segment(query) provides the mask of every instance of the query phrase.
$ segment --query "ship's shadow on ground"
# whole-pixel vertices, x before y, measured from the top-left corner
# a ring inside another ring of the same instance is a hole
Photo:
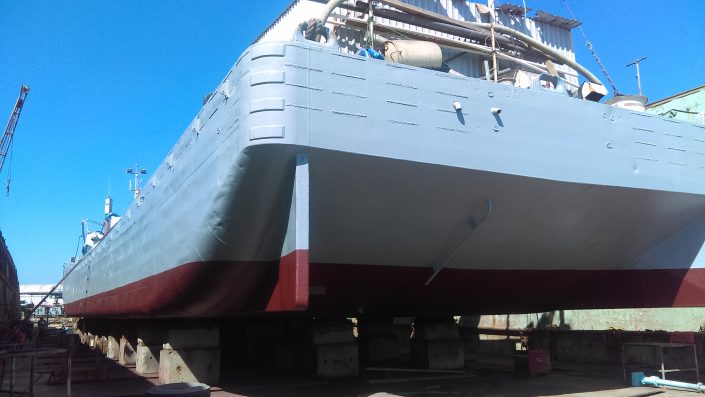
[[[155,386],[158,380],[158,374],[144,376],[136,373],[133,366],[125,367],[114,361],[101,356],[98,364],[93,363],[77,363],[73,365],[71,388],[71,397],[123,397],[144,396],[147,390]],[[34,396],[39,397],[67,396],[67,384],[50,384],[45,376],[38,379],[34,386]]]
[[[592,396],[626,396],[636,393],[634,388],[629,388],[621,382],[618,368],[614,368],[614,373],[605,374],[603,368],[601,373],[574,373],[562,371],[539,377],[518,376],[511,370],[511,357],[474,364],[462,374],[417,373],[381,372],[362,371],[361,375],[355,378],[341,379],[317,379],[313,377],[298,377],[266,373],[240,372],[225,375],[220,388],[224,396],[232,395],[257,397],[266,396],[434,396],[442,395],[457,396],[538,396],[569,395],[579,393],[588,393]],[[214,392],[214,396],[222,395]]]

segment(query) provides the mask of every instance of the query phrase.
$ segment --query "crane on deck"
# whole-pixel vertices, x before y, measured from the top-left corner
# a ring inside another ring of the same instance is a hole
[[[0,141],[0,172],[2,171],[8,152],[12,144],[15,130],[26,98],[30,90],[29,86],[25,85],[22,85],[16,103],[4,132]],[[9,190],[9,176],[8,178],[8,192]]]

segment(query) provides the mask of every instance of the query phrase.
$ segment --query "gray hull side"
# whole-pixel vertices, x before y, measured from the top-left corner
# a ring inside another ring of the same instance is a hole
[[[683,230],[705,211],[703,193],[705,189],[705,128],[579,100],[543,90],[527,90],[341,54],[313,43],[265,43],[248,48],[148,183],[141,198],[132,205],[118,225],[81,262],[64,286],[67,303],[111,290],[189,263],[213,261],[271,261],[279,258],[289,209],[296,153],[311,153],[311,258],[312,262],[430,266],[456,245],[470,219],[480,219],[489,199],[495,208],[448,266],[457,268],[556,269],[615,269],[633,266],[688,268],[701,265],[688,259],[639,261],[652,248]],[[691,250],[703,242],[696,237],[687,241]],[[460,101],[464,110],[456,113],[451,102]],[[500,116],[492,116],[492,107],[502,108]]]

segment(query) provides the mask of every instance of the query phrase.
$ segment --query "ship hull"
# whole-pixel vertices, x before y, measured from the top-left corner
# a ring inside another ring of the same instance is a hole
[[[17,319],[20,313],[20,304],[19,285],[16,267],[9,251],[2,233],[0,231],[0,321],[9,321]]]
[[[271,260],[224,260],[191,262],[65,305],[72,315],[119,317],[223,317],[286,312],[320,315],[353,315],[366,312],[382,315],[429,315],[592,308],[697,306],[705,305],[705,269],[693,267],[705,234],[705,221],[701,219],[703,198],[696,195],[579,184],[529,178],[289,146],[262,146],[248,154],[252,165],[277,157],[281,162],[267,162],[280,170],[267,173],[281,176],[286,191],[293,189],[295,154],[305,150],[310,154],[308,247]],[[272,202],[251,195],[242,213],[233,208],[232,217],[242,218],[260,204],[278,213],[276,242],[271,243],[270,256],[276,258],[286,237],[286,214],[293,201],[293,193]],[[241,251],[227,248],[251,232],[247,224],[234,223],[230,241],[217,243],[212,250],[223,256],[237,256]],[[282,289],[297,290],[306,296],[302,302],[278,300]],[[303,279],[281,274],[296,265],[298,253],[307,273]]]
[[[428,269],[412,266],[398,266],[310,263],[309,279],[311,283],[309,305],[304,315],[353,316],[361,314],[409,316],[422,315],[446,315],[545,311],[560,308],[581,309],[703,306],[705,269],[593,270],[478,270],[448,269],[439,274],[429,286],[423,285],[430,275]],[[107,292],[67,304],[65,309],[74,315],[105,317],[165,317],[212,318],[282,313],[276,307],[269,306],[277,279],[276,265],[269,263],[191,263]],[[250,281],[246,275],[265,271],[269,274],[268,283],[257,284],[258,290],[246,295],[221,279],[238,280],[237,286],[246,285]]]
[[[431,315],[610,307],[705,306],[702,246],[705,239],[705,160],[704,128],[576,99],[541,89],[526,90],[474,79],[461,79],[442,73],[341,54],[320,45],[298,42],[258,44],[246,51],[117,226],[82,259],[65,285],[66,313],[77,316],[143,317],[216,317],[276,313],[351,315],[362,312],[392,315]],[[453,101],[462,102],[463,110],[454,110]],[[501,117],[491,111],[501,107]]]

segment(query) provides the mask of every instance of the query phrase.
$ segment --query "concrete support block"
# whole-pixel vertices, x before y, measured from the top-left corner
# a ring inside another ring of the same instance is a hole
[[[428,351],[428,369],[462,369],[465,365],[465,360],[462,341],[459,338],[454,340],[434,340],[426,341],[426,347]]]
[[[353,327],[352,323],[334,323],[332,324],[315,324],[311,329],[313,338],[312,340],[316,357],[316,375],[320,377],[337,377],[356,376],[359,372],[359,352],[353,332]]]
[[[412,355],[414,363],[418,366],[433,369],[462,369],[465,365],[465,358],[463,345],[458,326],[452,318],[444,319],[420,319],[414,322],[415,333],[412,342]]]
[[[369,321],[360,321],[358,329],[358,342],[362,361],[378,362],[400,361],[400,351],[399,340],[396,329],[398,326],[392,324],[391,319],[388,321],[379,322]],[[407,345],[408,343],[408,335],[407,337]]]
[[[316,375],[320,377],[325,377],[327,378],[336,377],[357,376],[359,372],[359,363],[358,348],[355,343],[338,343],[334,344],[320,344],[315,346],[316,350]]]
[[[273,356],[275,369],[293,373],[310,375],[315,373],[316,361],[315,347],[312,345],[303,341],[292,339],[284,340],[284,339],[277,341],[274,345],[274,351]]]
[[[108,341],[106,337],[102,336],[95,336],[94,349],[106,356],[107,353]]]
[[[453,320],[449,321],[437,322],[426,322],[416,329],[420,336],[425,340],[451,340],[460,338],[459,327]]]
[[[397,340],[397,344],[399,351],[399,359],[404,362],[408,362],[410,360],[411,352],[410,342],[411,336],[411,328],[410,324],[394,324],[394,332]]]
[[[354,335],[352,331],[352,324],[345,324],[337,325],[333,325],[317,326],[312,330],[313,334],[313,345],[332,344],[339,344],[354,343]]]
[[[376,362],[398,361],[400,356],[400,352],[397,339],[395,335],[376,335],[368,338],[365,344],[365,353],[369,361]]]
[[[79,329],[76,329],[76,330],[75,334],[79,337],[81,345],[82,344],[87,344],[88,340],[88,334],[85,333]]]
[[[160,351],[159,368],[159,379],[161,384],[187,382],[205,383],[209,385],[215,385],[219,383],[220,367],[220,352],[219,348],[212,348],[210,349],[192,349],[188,350],[182,349],[177,351],[172,349],[163,349]]]
[[[120,340],[119,345],[119,356],[118,360],[121,365],[128,366],[135,365],[137,356],[134,348],[132,343],[128,339],[123,336]]]
[[[159,372],[159,361],[158,359],[161,346],[148,346],[142,343],[138,343],[136,354],[136,372],[140,374],[154,374]]]
[[[120,345],[118,341],[113,336],[109,336],[108,338],[107,336],[107,346],[106,357],[109,359],[116,360],[116,362],[119,358],[120,350]]]
[[[296,352],[292,342],[288,341],[276,341],[274,344],[274,354],[273,352],[274,365],[276,369],[287,371],[294,371],[299,365],[296,359]]]
[[[220,329],[216,327],[205,327],[201,328],[170,329],[167,333],[166,343],[163,344],[160,352],[159,369],[160,383],[195,382],[199,382],[214,385],[219,384],[220,366]]]

